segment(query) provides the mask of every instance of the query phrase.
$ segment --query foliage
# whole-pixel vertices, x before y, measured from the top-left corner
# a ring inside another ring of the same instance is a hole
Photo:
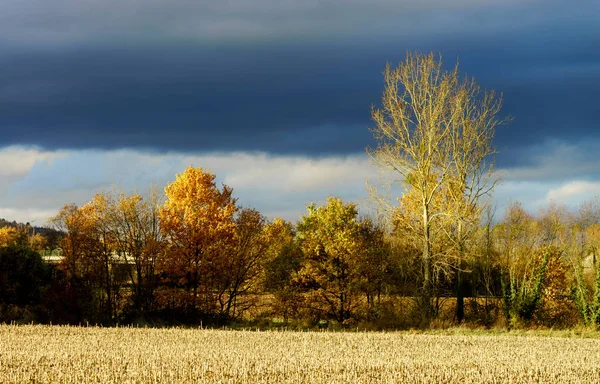
[[[508,276],[507,283],[506,278],[502,280],[503,288],[504,309],[506,318],[513,324],[520,320],[531,321],[542,299],[542,295],[547,273],[547,268],[551,250],[545,250],[541,258],[537,257],[538,261],[536,267],[531,275],[525,277],[521,280],[514,274]]]
[[[16,228],[10,227],[6,226],[8,227],[4,227],[0,228],[0,246],[4,247],[17,245],[16,244],[18,239],[18,232]]]
[[[235,219],[235,232],[229,248],[223,248],[219,258],[215,259],[210,282],[216,294],[218,316],[223,319],[238,318],[248,309],[255,304],[251,299],[245,298],[245,294],[249,293],[260,284],[260,278],[266,251],[269,245],[266,228],[266,218],[255,209],[241,209]]]
[[[582,322],[587,326],[600,327],[600,268],[597,261],[600,242],[600,208],[598,198],[582,205],[568,243],[569,246],[567,250],[573,271],[573,282],[571,290],[572,297]]]
[[[340,198],[328,197],[326,205],[318,207],[313,203],[307,207],[308,214],[303,216],[297,227],[297,234],[299,244],[304,256],[303,264],[297,275],[296,283],[306,291],[306,303],[313,303],[311,309],[318,312],[322,310],[327,318],[335,320],[343,324],[356,316],[357,300],[361,279],[361,255],[364,245],[361,236],[361,225],[357,219],[356,205],[351,203],[344,203]]]
[[[188,305],[193,312],[198,309],[209,312],[214,312],[216,304],[213,300],[213,293],[210,279],[215,277],[215,270],[222,266],[221,262],[235,240],[236,225],[234,217],[237,210],[236,201],[232,196],[232,189],[224,185],[220,190],[215,183],[215,175],[198,168],[189,167],[165,188],[166,201],[160,211],[160,227],[163,235],[169,244],[160,269],[176,284],[184,287],[191,295]]]
[[[13,245],[0,247],[0,304],[12,304],[18,306],[35,306],[40,304],[42,300],[43,290],[48,283],[50,278],[48,266],[42,260],[38,253],[26,247],[22,247],[12,244]]]
[[[156,271],[158,263],[163,255],[164,245],[159,226],[159,208],[158,195],[155,190],[151,190],[146,199],[139,194],[127,195],[121,192],[108,197],[109,205],[104,220],[108,223],[113,241],[113,253],[119,256],[121,266],[125,267],[133,290],[132,305],[137,316],[143,316],[149,311],[154,310],[154,292],[158,284],[158,277]]]

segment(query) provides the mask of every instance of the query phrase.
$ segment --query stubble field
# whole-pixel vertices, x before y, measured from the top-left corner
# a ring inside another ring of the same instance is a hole
[[[409,333],[269,332],[186,329],[115,328],[91,328],[44,326],[5,326],[0,326],[0,383],[315,383],[506,383],[582,383],[600,383],[600,340],[590,338],[566,337],[460,334],[413,334]]]

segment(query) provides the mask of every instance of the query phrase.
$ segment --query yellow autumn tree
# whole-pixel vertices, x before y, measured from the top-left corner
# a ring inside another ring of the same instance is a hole
[[[224,184],[220,189],[215,182],[215,175],[200,168],[195,168],[190,166],[165,188],[166,201],[160,211],[161,231],[169,244],[162,269],[179,284],[183,285],[189,294],[189,305],[194,311],[198,309],[198,298],[203,293],[203,310],[213,311],[216,303],[212,301],[212,291],[209,284],[216,260],[224,256],[223,252],[228,252],[235,235],[236,225],[234,218],[237,210],[236,201],[232,196],[232,189]]]
[[[19,235],[17,229],[12,227],[7,226],[5,227],[0,228],[0,246],[8,246],[12,245],[16,243]]]
[[[362,240],[361,235],[361,225],[357,217],[356,204],[343,202],[341,198],[329,197],[325,205],[318,207],[313,203],[307,207],[308,214],[303,216],[297,227],[297,235],[299,243],[305,257],[302,267],[298,273],[298,282],[307,292],[307,301],[316,312],[320,312],[328,318],[344,324],[356,317],[356,311],[359,305],[360,281],[362,276],[361,265]]]
[[[295,229],[293,224],[280,218],[276,218],[266,226],[264,231],[267,239],[268,245],[263,267],[263,286],[264,290],[272,295],[274,300],[272,304],[272,314],[275,316],[282,316],[284,321],[287,322],[289,317],[297,315],[302,299],[298,288],[293,282],[295,277],[301,266],[302,258],[302,252],[298,244],[295,240]]]

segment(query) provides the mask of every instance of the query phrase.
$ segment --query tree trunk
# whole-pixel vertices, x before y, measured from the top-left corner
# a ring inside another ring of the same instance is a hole
[[[459,324],[463,322],[464,316],[464,288],[462,272],[459,265],[457,272],[456,291],[456,319]]]
[[[197,264],[195,270],[194,268],[193,279],[193,292],[192,307],[194,311],[197,309],[197,305],[198,287],[198,267]]]
[[[105,263],[105,276],[106,282],[107,304],[107,313],[108,321],[111,322],[112,320],[112,316],[113,312],[112,307],[113,307],[112,302],[111,277],[110,279],[110,264],[108,258],[106,258]]]
[[[424,234],[422,262],[423,268],[423,285],[421,295],[421,305],[424,306],[422,309],[425,320],[430,320],[432,316],[431,295],[432,288],[431,285],[431,250],[429,214],[428,207],[425,207],[423,213],[423,224]]]
[[[457,271],[456,290],[456,319],[459,324],[463,322],[464,316],[464,286],[462,270],[463,266],[463,252],[462,227],[462,223],[459,219],[458,228],[458,232],[457,236],[458,242],[458,256],[459,258]]]

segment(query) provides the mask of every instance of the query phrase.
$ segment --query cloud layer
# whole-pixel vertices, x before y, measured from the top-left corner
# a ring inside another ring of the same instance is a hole
[[[497,165],[505,174],[505,183],[497,189],[496,202],[500,208],[510,200],[521,200],[535,208],[552,199],[573,203],[598,191],[600,154],[597,150],[600,113],[596,100],[600,87],[600,49],[600,2],[585,0],[572,4],[557,0],[495,1],[306,0],[145,1],[5,0],[0,13],[0,218],[42,221],[64,203],[89,201],[94,192],[116,184],[128,190],[143,189],[153,182],[161,186],[191,164],[208,167],[238,191],[241,203],[254,206],[269,215],[297,219],[306,203],[335,193],[355,201],[365,197],[364,182],[372,173],[363,148],[374,143],[369,131],[371,106],[379,103],[383,85],[381,73],[386,62],[398,63],[407,51],[440,52],[449,67],[459,60],[462,72],[475,77],[482,86],[504,93],[504,113],[514,116],[513,123],[496,131]]]
[[[366,156],[357,156],[316,158],[284,156],[273,156],[262,153],[216,153],[201,155],[187,155],[178,153],[156,154],[131,150],[97,151],[69,151],[51,153],[29,148],[10,147],[0,151],[0,158],[8,164],[19,163],[20,167],[9,173],[0,174],[0,185],[5,186],[0,191],[0,217],[43,224],[49,216],[55,215],[61,206],[68,203],[82,204],[91,199],[95,193],[116,188],[130,193],[136,191],[143,193],[152,186],[162,189],[188,166],[202,167],[217,175],[218,181],[233,187],[241,205],[257,208],[269,217],[282,217],[289,220],[297,220],[310,202],[323,202],[328,194],[338,195],[348,200],[360,202],[367,196],[364,188],[365,180],[374,172]]]
[[[0,176],[0,217],[43,225],[49,217],[55,215],[61,206],[71,202],[82,204],[91,199],[95,193],[116,188],[130,193],[136,191],[143,193],[153,185],[161,189],[189,166],[202,167],[217,175],[218,181],[233,187],[241,205],[256,208],[269,217],[281,217],[293,221],[298,220],[310,202],[323,203],[328,195],[334,195],[358,203],[363,214],[369,214],[373,204],[369,202],[365,182],[377,182],[379,170],[374,167],[366,155],[314,157],[289,155],[273,155],[262,152],[217,152],[198,155],[172,152],[162,154],[129,149],[101,151],[97,150],[71,150],[54,152],[24,147],[11,147],[0,150],[0,159],[5,166]],[[498,169],[504,180],[495,190],[494,201],[498,216],[513,201],[521,201],[525,207],[535,212],[552,201],[574,209],[582,202],[600,194],[600,168],[594,162],[592,155],[580,150],[582,146],[574,146],[552,142],[529,151],[542,153],[529,165]],[[585,144],[593,147],[600,142]]]
[[[470,27],[481,29],[486,20],[494,29],[510,23],[512,27],[524,21],[531,22],[525,14],[534,9],[540,10],[542,3],[548,9],[559,6],[560,2],[535,0],[521,1],[507,0],[499,7],[495,1],[464,0],[451,2],[436,0],[419,1],[361,0],[343,1],[339,0],[317,1],[232,0],[215,2],[184,0],[165,1],[161,0],[133,1],[95,0],[91,1],[57,0],[51,3],[40,0],[9,0],[3,7],[3,12],[0,18],[4,40],[38,44],[70,44],[93,41],[111,40],[117,38],[138,41],[174,40],[213,41],[255,41],[297,38],[342,37],[394,32],[410,33],[415,35],[428,31],[437,33],[451,26],[453,30]],[[497,20],[505,15],[513,16],[502,23]],[[562,6],[563,11],[573,9]]]
[[[467,0],[452,2],[433,0],[423,2],[378,0],[330,1],[245,1],[203,2],[182,0],[135,2],[58,0],[52,4],[38,0],[10,1],[4,6],[0,21],[0,146],[33,145],[47,149],[114,149],[129,148],[167,152],[259,151],[282,155],[335,155],[360,154],[370,142],[370,106],[379,102],[382,89],[381,73],[386,61],[398,62],[407,50],[442,52],[450,65],[460,58],[462,71],[474,76],[484,86],[504,93],[505,113],[515,117],[513,124],[498,131],[499,162],[504,165],[530,160],[521,151],[540,140],[555,139],[572,142],[595,133],[600,116],[595,100],[600,82],[600,51],[589,48],[600,45],[599,4],[594,1],[581,1],[576,7],[557,1],[496,2]]]

